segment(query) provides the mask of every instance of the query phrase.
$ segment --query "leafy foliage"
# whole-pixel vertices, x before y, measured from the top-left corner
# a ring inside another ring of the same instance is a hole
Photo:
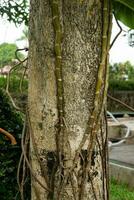
[[[134,66],[128,61],[127,61],[123,63],[119,62],[121,63],[115,63],[112,65],[110,65],[109,70],[109,90],[134,90]]]
[[[10,79],[10,83],[9,90],[11,94],[13,99],[14,99],[14,101],[18,107],[20,107],[24,112],[27,104],[27,98],[28,84],[28,80],[26,79],[23,80],[22,89],[21,93],[19,88],[20,86],[20,80],[17,75],[11,75]],[[0,77],[0,88],[1,88],[5,89],[6,87],[7,81],[4,77]]]
[[[117,91],[119,90],[128,91],[133,91],[134,89],[134,80],[130,80],[126,81],[122,80],[110,80],[109,83],[109,89],[110,91],[114,90],[118,90]]]
[[[109,80],[133,80],[134,78],[134,66],[128,61],[127,61],[123,63],[119,62],[121,63],[115,63],[112,65],[110,65],[109,70]]]
[[[8,0],[6,1],[2,0],[0,3],[0,15],[2,16],[6,15],[8,20],[8,21],[12,21],[13,22],[17,25],[18,24],[25,23],[25,25],[28,25],[28,21],[29,9],[29,5],[28,0]]]
[[[1,165],[0,172],[0,199],[5,200],[11,200],[13,199],[20,200],[20,196],[18,188],[17,179],[17,175],[16,177],[18,164],[20,157],[21,152],[20,143],[21,135],[23,123],[21,115],[21,113],[17,112],[13,109],[7,96],[4,90],[0,89],[0,127],[6,130],[11,133],[15,137],[17,141],[17,145],[14,146],[10,145],[10,141],[6,139],[4,135],[0,133],[0,167]],[[14,98],[15,102],[17,101],[17,105],[23,107],[25,107],[26,103],[27,91],[28,83],[27,79],[23,79],[23,88],[22,86],[23,93],[20,94],[19,86],[20,82],[18,71],[17,72],[13,72],[13,74],[11,74],[10,81],[10,86],[9,88],[11,93]],[[24,188],[26,189],[25,198],[26,200],[30,199],[30,179],[27,177]],[[4,77],[0,77],[0,88],[6,88],[6,80]]]
[[[134,11],[134,2],[131,0],[115,0],[115,1],[120,3]]]
[[[15,199],[16,194],[18,191],[18,187],[16,178],[17,168],[18,163],[21,151],[20,147],[19,149],[20,143],[20,135],[22,131],[22,128],[23,122],[19,113],[15,112],[10,104],[10,103],[5,93],[0,88],[0,127],[6,130],[12,134],[13,134],[17,141],[17,146],[11,146],[9,141],[1,134],[0,135],[0,181],[0,199],[4,200],[8,200]]]
[[[6,65],[11,64],[11,63],[15,58],[15,52],[17,49],[17,48],[16,44],[15,44],[4,43],[0,45],[0,67],[4,67],[4,65]],[[23,53],[22,55],[19,51],[18,56],[21,58],[25,57],[23,55]]]
[[[13,93],[17,95],[20,93],[19,84],[20,86],[20,78],[19,80],[18,76],[12,75],[14,76],[11,76],[10,80],[10,84],[9,88],[11,93]],[[4,77],[0,77],[0,88],[1,88],[5,89],[6,87],[7,81]],[[24,78],[22,88],[25,94],[27,94],[28,85],[28,81],[29,80],[25,79]]]
[[[0,127],[3,128],[11,133],[16,134],[14,133],[18,133],[16,136],[17,138],[19,133],[20,134],[20,133],[22,129],[22,120],[19,113],[14,111],[9,102],[8,98],[1,89],[0,91],[0,117],[1,115],[0,120]]]
[[[118,19],[116,20],[119,20],[127,26],[132,29],[134,29],[134,19],[133,21],[134,17],[134,1],[132,0],[112,0],[114,13],[116,18]]]

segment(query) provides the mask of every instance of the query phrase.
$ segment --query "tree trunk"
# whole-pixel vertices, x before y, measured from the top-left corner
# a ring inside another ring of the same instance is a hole
[[[35,173],[32,177],[32,200],[67,200],[108,200],[107,181],[107,158],[106,149],[107,143],[105,118],[104,117],[104,109],[107,87],[106,81],[107,67],[107,54],[109,46],[110,30],[109,32],[110,22],[110,4],[108,0],[76,0],[31,0],[30,26],[29,69],[30,67],[29,77],[30,81],[29,86],[29,104],[28,109],[29,127],[31,138],[30,154],[31,158],[32,174]]]

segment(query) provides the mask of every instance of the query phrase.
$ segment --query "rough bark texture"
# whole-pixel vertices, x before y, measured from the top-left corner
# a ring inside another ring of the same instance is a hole
[[[62,66],[62,75],[64,103],[64,128],[59,131],[58,126],[59,124],[57,104],[57,84],[55,74],[55,60],[56,58],[54,49],[55,41],[55,32],[53,24],[51,3],[47,0],[31,0],[30,28],[30,36],[29,59],[30,74],[29,75],[30,82],[29,87],[29,117],[31,124],[30,128],[31,138],[31,164],[35,174],[45,187],[48,187],[51,191],[44,190],[32,177],[32,200],[51,200],[49,199],[62,200],[66,199],[73,200],[103,200],[107,199],[106,166],[105,154],[106,143],[104,115],[100,121],[97,135],[94,148],[92,152],[92,156],[90,162],[87,158],[88,150],[88,144],[94,141],[89,141],[89,137],[79,153],[78,160],[74,162],[76,153],[89,122],[89,118],[93,110],[98,68],[101,62],[102,32],[102,4],[101,0],[92,0],[88,1],[84,0],[66,0],[58,1],[59,5],[59,12],[62,34],[62,56],[61,60]],[[89,163],[92,163],[86,173],[84,172]],[[40,160],[37,158],[37,150]],[[102,124],[104,128],[99,128]],[[43,168],[45,172],[45,176],[43,173]]]

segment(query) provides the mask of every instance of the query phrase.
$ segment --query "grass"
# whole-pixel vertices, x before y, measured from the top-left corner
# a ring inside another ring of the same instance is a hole
[[[20,80],[19,76],[15,75],[13,75],[10,77],[10,81],[9,90],[10,94],[12,97],[14,101],[17,106],[23,109],[25,109],[25,108],[27,101],[28,84],[28,80],[26,79],[23,80],[22,89],[21,91],[20,88]],[[5,90],[6,89],[7,79],[3,77],[0,77],[0,88]]]
[[[10,81],[10,83],[9,88],[10,92],[16,93],[20,93],[19,87],[20,85],[20,78],[19,77],[14,75],[15,76],[11,76]],[[6,89],[7,79],[3,77],[0,77],[0,88],[2,88]],[[25,78],[23,81],[22,90],[25,92],[27,92],[28,84],[28,82]]]
[[[134,200],[134,190],[131,189],[126,186],[128,185],[122,184],[116,183],[118,182],[112,179],[110,185],[110,200]]]

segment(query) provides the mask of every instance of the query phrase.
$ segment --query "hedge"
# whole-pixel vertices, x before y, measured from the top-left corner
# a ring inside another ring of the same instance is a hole
[[[109,83],[109,90],[113,91],[114,90],[122,90],[126,91],[124,90],[129,91],[127,90],[132,91],[134,90],[134,80],[127,80],[129,81],[123,80],[110,80]]]

